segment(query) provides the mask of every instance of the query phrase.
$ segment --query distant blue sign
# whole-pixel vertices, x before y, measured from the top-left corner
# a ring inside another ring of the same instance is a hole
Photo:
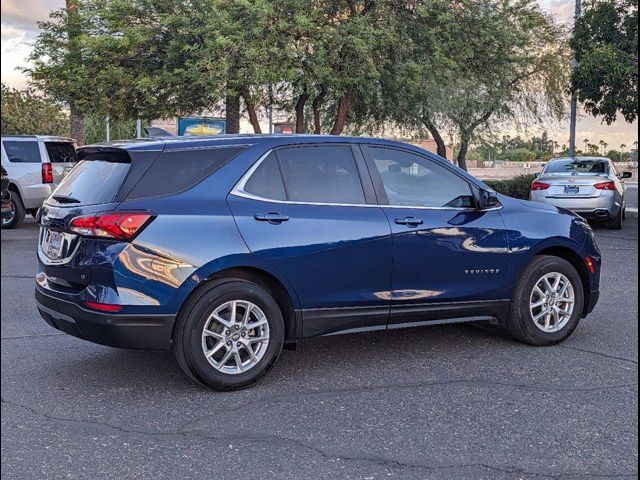
[[[178,120],[178,135],[182,136],[201,135],[218,135],[226,133],[226,119],[221,117],[180,117]]]

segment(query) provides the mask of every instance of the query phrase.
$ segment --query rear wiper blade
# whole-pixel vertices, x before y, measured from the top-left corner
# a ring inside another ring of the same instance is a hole
[[[60,203],[81,203],[81,201],[73,197],[60,195],[56,195],[52,196],[53,199]]]

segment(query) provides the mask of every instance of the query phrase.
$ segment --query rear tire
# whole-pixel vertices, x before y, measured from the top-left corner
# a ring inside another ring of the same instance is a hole
[[[176,320],[173,342],[174,354],[182,370],[197,383],[221,391],[242,389],[260,380],[273,366],[281,353],[285,333],[283,317],[278,305],[271,295],[258,285],[248,281],[237,279],[224,279],[211,282],[198,290],[187,300]],[[250,330],[244,326],[261,325]],[[266,342],[257,340],[266,337]]]
[[[512,297],[509,314],[507,320],[507,325],[512,335],[517,339],[525,343],[539,346],[556,344],[570,336],[577,326],[582,315],[584,304],[584,291],[580,275],[572,265],[564,259],[553,256],[538,256],[528,264],[521,273]],[[549,297],[539,293],[546,293],[544,279],[551,279],[551,287],[557,286],[552,279],[558,278],[557,288],[550,288],[549,292],[557,292],[569,284],[561,295],[553,294]],[[536,323],[534,316],[539,317],[542,312],[542,316]],[[548,317],[542,310],[551,312]],[[563,314],[557,312],[562,310]],[[558,317],[554,318],[557,313]]]
[[[624,212],[622,208],[621,208],[618,214],[613,218],[609,220],[607,225],[609,229],[615,230],[619,230],[623,228],[624,216]]]
[[[26,212],[20,197],[19,193],[12,189],[10,190],[11,194],[12,217],[6,221],[2,218],[1,227],[3,229],[11,229],[19,227],[23,223],[25,216]]]

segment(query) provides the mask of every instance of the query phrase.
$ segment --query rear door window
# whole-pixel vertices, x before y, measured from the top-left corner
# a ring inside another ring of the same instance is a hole
[[[162,153],[132,190],[126,198],[130,199],[143,198],[174,194],[189,189],[222,167],[243,150],[246,147],[222,147],[216,148],[181,150],[170,151]]]
[[[8,160],[13,163],[41,163],[41,158],[38,143],[35,139],[32,141],[2,141]]]
[[[291,147],[277,150],[277,155],[284,180],[285,188],[288,200],[298,202],[344,204],[362,204],[366,203],[363,189],[355,159],[349,145],[318,145],[317,146]]]
[[[45,146],[51,163],[73,163],[77,162],[77,155],[75,147],[71,142],[45,142]]]
[[[77,205],[89,205],[113,202],[118,191],[130,167],[130,163],[115,162],[100,160],[86,160],[78,163],[62,181],[52,195],[54,201],[60,204]]]

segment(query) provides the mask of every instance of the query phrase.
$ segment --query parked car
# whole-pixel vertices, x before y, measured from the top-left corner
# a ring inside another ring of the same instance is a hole
[[[9,185],[9,181],[7,173],[4,167],[0,167],[1,168],[0,172],[1,190],[0,196],[1,204],[1,217],[4,222],[4,218],[10,218],[12,211],[11,197],[10,193],[8,189]]]
[[[632,172],[619,173],[611,159],[594,157],[578,157],[554,159],[547,163],[540,175],[531,185],[530,200],[571,210],[590,220],[606,221],[610,229],[621,229],[626,216],[625,184],[620,180],[632,177]]]
[[[9,189],[11,193],[11,214],[2,220],[2,228],[16,228],[23,222],[26,212],[34,215],[46,198],[50,196],[53,191],[64,176],[77,162],[75,141],[64,137],[44,136],[1,136],[1,163],[7,172],[9,179]]]
[[[41,316],[53,327],[86,340],[116,347],[173,351],[181,368],[196,382],[221,390],[242,388],[261,378],[275,363],[283,347],[295,348],[306,337],[465,321],[502,322],[519,340],[535,345],[551,345],[567,338],[598,301],[601,257],[590,227],[582,218],[563,209],[502,196],[447,161],[417,147],[385,140],[311,135],[190,137],[83,147],[79,151],[80,162],[42,206],[35,295]]]

